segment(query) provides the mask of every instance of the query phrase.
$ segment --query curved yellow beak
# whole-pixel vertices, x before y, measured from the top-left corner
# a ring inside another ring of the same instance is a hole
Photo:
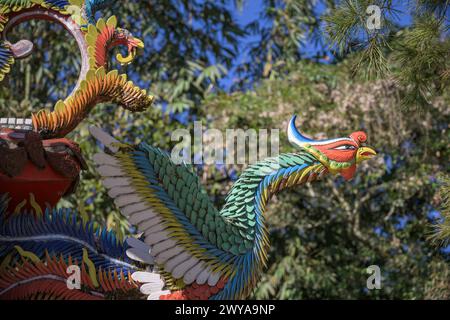
[[[141,40],[137,38],[134,38],[135,43],[135,47],[141,49],[143,49],[145,46],[144,42]]]
[[[357,151],[356,159],[356,163],[358,164],[373,157],[377,154],[375,150],[369,147],[360,147]]]
[[[136,56],[136,49],[132,49],[126,57],[123,57],[123,55],[119,53],[116,55],[116,59],[122,64],[120,65],[127,65],[131,63],[134,59]]]
[[[143,41],[137,38],[134,38],[130,41],[132,41],[132,46],[129,46],[129,52],[127,56],[125,57],[121,54],[120,53],[116,55],[116,59],[123,65],[127,65],[131,63],[133,61],[137,54],[137,49],[143,49],[145,46]]]

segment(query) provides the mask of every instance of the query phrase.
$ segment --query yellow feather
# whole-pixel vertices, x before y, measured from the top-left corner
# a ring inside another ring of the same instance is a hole
[[[97,275],[94,263],[90,260],[86,248],[84,248],[82,249],[83,253],[83,262],[87,265],[88,269],[89,276],[95,288],[99,287],[99,284],[97,279]]]

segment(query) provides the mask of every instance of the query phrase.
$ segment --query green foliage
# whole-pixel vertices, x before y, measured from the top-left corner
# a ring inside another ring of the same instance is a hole
[[[336,9],[330,12],[324,18],[326,22],[326,33],[332,45],[340,55],[345,55],[352,52],[359,52],[359,58],[355,60],[353,67],[355,72],[363,74],[368,79],[376,78],[391,77],[396,79],[399,85],[407,89],[401,103],[407,107],[424,107],[429,106],[431,100],[442,92],[449,84],[450,41],[448,37],[448,18],[447,13],[450,3],[446,1],[395,1],[381,0],[377,1],[367,0],[347,0],[340,1]],[[381,10],[381,25],[379,29],[372,30],[368,27],[369,15],[366,10],[371,5],[377,5]],[[410,14],[413,19],[413,25],[405,29],[400,28],[397,23],[399,14]],[[400,3],[407,8],[406,12],[399,9]],[[392,61],[388,62],[388,56]]]
[[[246,29],[250,35],[258,37],[258,40],[251,44],[248,53],[249,59],[239,67],[239,71],[248,76],[254,79],[267,78],[269,77],[274,78],[280,75],[285,67],[294,64],[302,55],[301,48],[308,40],[316,42],[320,42],[319,30],[320,22],[319,17],[315,10],[318,1],[296,0],[289,1],[269,0],[263,0],[264,5],[262,10],[260,16],[246,26]],[[333,1],[325,1],[328,5],[333,6]]]
[[[437,242],[442,246],[446,246],[450,244],[450,176],[442,174],[437,178],[442,185],[440,191],[440,195],[442,203],[441,212],[443,219],[442,223],[436,225],[436,229],[434,234],[432,235],[432,239]]]

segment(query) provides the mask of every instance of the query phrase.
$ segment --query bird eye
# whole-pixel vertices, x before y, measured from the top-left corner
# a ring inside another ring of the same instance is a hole
[[[334,148],[336,150],[355,150],[356,148],[355,146],[351,145],[345,145],[341,146]]]

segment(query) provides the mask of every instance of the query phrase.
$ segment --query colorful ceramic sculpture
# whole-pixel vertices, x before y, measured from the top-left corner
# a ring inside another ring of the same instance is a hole
[[[63,25],[75,39],[81,53],[81,71],[76,86],[67,98],[57,102],[52,111],[43,109],[37,112],[28,119],[0,118],[0,193],[9,192],[11,199],[8,210],[14,212],[27,209],[53,207],[61,197],[71,192],[78,181],[79,171],[85,167],[78,146],[68,139],[61,140],[79,124],[97,103],[110,101],[132,111],[142,111],[152,104],[153,98],[129,81],[125,74],[121,74],[116,70],[109,71],[107,58],[109,50],[118,45],[126,46],[129,54],[126,58],[118,53],[117,59],[124,64],[130,63],[136,55],[136,50],[144,46],[142,41],[134,37],[126,30],[117,27],[117,19],[113,16],[106,20],[100,19],[92,24],[94,12],[109,1],[97,1],[35,0],[0,0],[0,82],[8,74],[16,59],[20,59],[32,54],[33,44],[26,39],[13,44],[7,40],[9,31],[20,23],[34,19],[43,19]],[[53,151],[56,147],[61,149],[62,145],[67,146],[66,151]],[[31,138],[38,144],[30,147],[35,142],[29,142]]]
[[[233,186],[222,209],[217,211],[191,167],[184,165],[175,165],[167,153],[144,143],[137,146],[124,146],[96,128],[91,128],[91,133],[110,150],[110,154],[100,153],[94,157],[98,171],[104,178],[104,185],[124,216],[143,233],[144,242],[148,248],[141,244],[133,252],[138,258],[140,252],[146,260],[153,260],[169,290],[156,286],[155,282],[161,284],[159,277],[155,274],[138,272],[133,274],[133,280],[145,283],[140,290],[151,298],[168,299],[242,299],[248,296],[256,284],[267,262],[269,245],[268,230],[264,215],[268,201],[275,194],[287,188],[294,187],[317,180],[329,173],[339,174],[351,180],[357,164],[374,156],[376,151],[364,145],[367,139],[365,132],[356,132],[345,138],[317,141],[306,138],[295,128],[295,116],[289,124],[288,135],[291,143],[299,147],[299,153],[283,154],[248,167]]]
[[[7,33],[14,25],[29,19],[48,19],[64,25],[76,39],[82,54],[82,69],[77,86],[67,99],[57,103],[53,111],[39,111],[29,119],[0,119],[0,193],[8,193],[0,196],[0,299],[118,299],[123,298],[174,299],[245,299],[256,285],[268,261],[269,239],[265,211],[271,197],[282,190],[318,180],[327,174],[340,174],[346,179],[352,178],[359,163],[374,156],[376,152],[365,145],[367,138],[365,132],[356,132],[345,138],[318,141],[307,138],[296,129],[294,116],[288,127],[289,141],[299,148],[297,153],[283,154],[249,166],[233,186],[222,209],[218,210],[210,200],[191,166],[175,164],[167,153],[145,143],[136,146],[124,144],[97,128],[91,127],[91,133],[106,149],[93,158],[109,195],[121,212],[142,236],[127,238],[122,244],[113,233],[82,219],[75,211],[52,209],[60,197],[76,185],[80,171],[85,165],[78,146],[63,137],[78,125],[98,102],[111,101],[133,111],[144,110],[154,100],[116,71],[108,71],[107,52],[112,46],[122,44],[128,47],[129,57],[118,56],[119,62],[128,63],[135,57],[135,49],[144,45],[125,30],[117,28],[116,18],[94,20],[94,12],[108,1],[22,0],[0,0],[0,80],[9,72],[15,60],[32,53],[32,43],[23,40],[15,44],[7,42]]]
[[[79,171],[88,169],[77,144],[67,139],[60,139],[42,140],[38,133],[31,131],[0,128],[0,194],[8,193],[11,197],[7,211],[11,214],[26,211],[32,211],[38,214],[42,214],[42,208],[54,207],[62,197],[73,192],[79,181]]]
[[[114,15],[105,21],[102,17],[94,23],[88,23],[85,17],[92,21],[94,11],[107,1],[85,1],[69,0],[0,0],[0,31],[2,37],[0,41],[0,82],[10,72],[15,60],[23,58],[31,54],[33,50],[33,44],[27,40],[22,40],[14,44],[10,43],[7,39],[8,32],[15,26],[25,21],[36,19],[44,19],[63,25],[75,39],[81,54],[81,71],[76,86],[72,92],[66,99],[57,102],[53,111],[41,110],[32,115],[33,130],[39,132],[43,138],[58,138],[63,137],[74,129],[87,115],[94,106],[101,102],[112,102],[132,111],[142,111],[153,103],[153,97],[147,95],[146,91],[141,89],[128,80],[126,74],[119,74],[117,70],[108,71],[108,51],[114,47],[120,45],[126,46],[129,54],[125,57],[118,53],[117,60],[123,64],[131,63],[136,54],[136,50],[144,46],[143,42],[135,37],[128,31],[117,27],[117,19]]]

